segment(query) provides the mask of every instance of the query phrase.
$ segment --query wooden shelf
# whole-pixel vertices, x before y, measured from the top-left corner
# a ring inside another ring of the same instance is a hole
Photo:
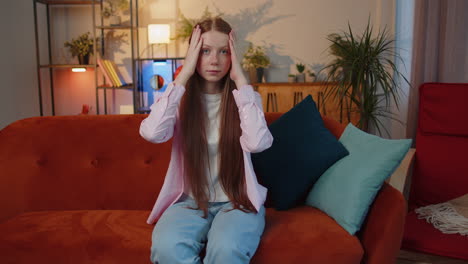
[[[96,88],[100,89],[122,89],[126,90],[129,89],[133,89],[133,83],[129,83],[131,84],[124,85],[119,87],[107,85],[101,85]]]
[[[39,3],[51,5],[92,5],[94,1],[90,0],[86,1],[72,1],[54,0],[35,0]]]
[[[80,64],[47,64],[43,65],[40,65],[40,68],[95,68],[95,65],[91,64],[82,65]]]

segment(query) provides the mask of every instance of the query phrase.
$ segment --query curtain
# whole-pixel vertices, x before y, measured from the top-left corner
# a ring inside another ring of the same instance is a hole
[[[426,82],[468,83],[468,0],[415,0],[414,29],[412,62],[411,69],[411,88],[409,94],[406,138],[415,138],[417,125],[419,89],[420,85]]]

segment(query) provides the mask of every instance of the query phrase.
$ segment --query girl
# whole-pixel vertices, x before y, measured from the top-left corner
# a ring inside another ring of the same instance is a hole
[[[151,262],[163,264],[188,263],[202,263],[199,255],[206,242],[206,254],[203,263],[213,264],[228,263],[249,263],[257,248],[265,226],[265,210],[263,206],[266,196],[266,188],[258,184],[249,153],[260,152],[270,147],[273,140],[265,122],[260,95],[248,84],[236,55],[232,29],[228,23],[218,17],[202,21],[194,27],[184,65],[180,73],[151,107],[151,113],[140,125],[140,135],[150,142],[157,143],[165,142],[174,136],[171,159],[163,186],[147,222],[152,225],[158,219],[152,234]]]

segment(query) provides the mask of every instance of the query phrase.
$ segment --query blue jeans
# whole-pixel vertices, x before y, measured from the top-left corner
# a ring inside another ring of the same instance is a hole
[[[152,234],[151,263],[168,264],[202,264],[199,254],[206,242],[206,255],[202,263],[209,264],[242,264],[249,263],[257,248],[265,225],[265,207],[261,207],[258,213],[246,213],[239,210],[225,211],[233,208],[231,202],[217,202],[209,203],[207,219],[204,219],[202,210],[194,210],[186,207],[197,208],[196,203],[193,198],[187,197],[169,207],[163,214],[155,226]]]

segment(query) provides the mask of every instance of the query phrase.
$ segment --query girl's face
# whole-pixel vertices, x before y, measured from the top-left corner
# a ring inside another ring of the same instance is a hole
[[[204,78],[208,82],[217,82],[221,80],[228,72],[231,64],[231,57],[229,47],[229,37],[227,34],[212,30],[202,34],[201,36],[203,39],[203,45],[200,52],[198,60],[196,69],[198,74]]]

